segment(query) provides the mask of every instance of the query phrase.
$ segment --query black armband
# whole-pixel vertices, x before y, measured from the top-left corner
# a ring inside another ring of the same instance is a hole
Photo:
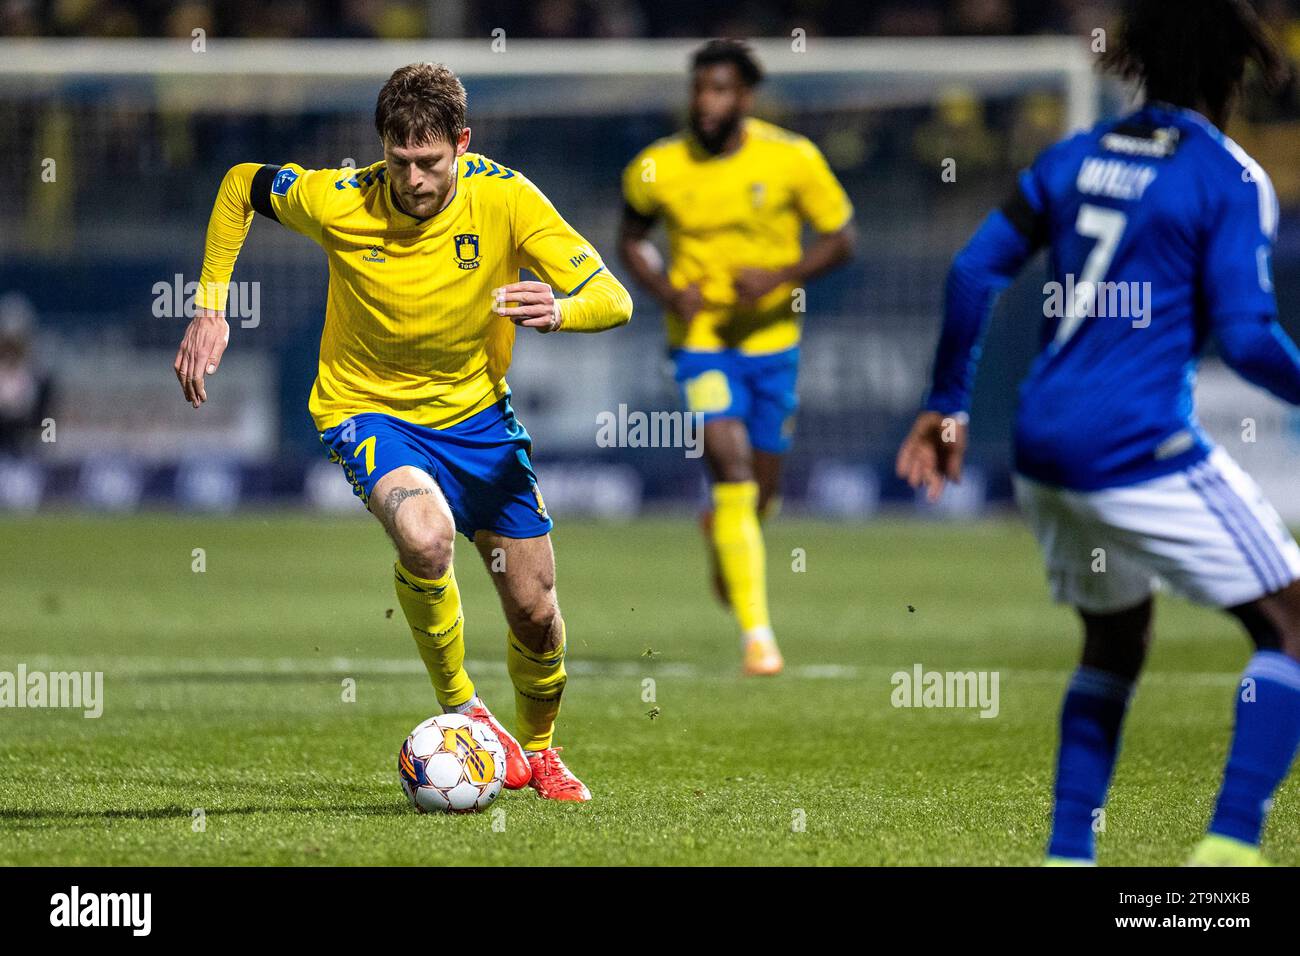
[[[1049,237],[1047,217],[1034,209],[1018,184],[1001,206],[1001,210],[1016,230],[1024,236],[1035,250],[1047,244]]]
[[[282,167],[278,165],[267,164],[261,166],[254,175],[250,190],[250,201],[253,208],[256,212],[273,220],[279,222],[271,202],[271,189],[276,175]]]

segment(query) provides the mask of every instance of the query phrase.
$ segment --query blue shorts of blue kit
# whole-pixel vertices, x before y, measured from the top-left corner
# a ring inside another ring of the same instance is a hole
[[[723,418],[739,418],[747,425],[751,446],[758,450],[779,455],[787,452],[793,439],[797,397],[797,377],[799,351],[798,347],[779,352],[760,355],[749,355],[736,350],[709,351],[673,350],[671,356],[684,407],[690,412],[702,414],[705,422]]]
[[[413,466],[431,474],[448,502],[457,530],[471,540],[480,529],[511,538],[532,538],[548,534],[553,526],[540,493],[530,459],[532,444],[530,436],[515,416],[507,395],[494,405],[449,428],[438,429],[417,425],[381,413],[361,413],[319,434],[331,460],[341,464],[357,496],[367,503],[378,480],[398,467]]]

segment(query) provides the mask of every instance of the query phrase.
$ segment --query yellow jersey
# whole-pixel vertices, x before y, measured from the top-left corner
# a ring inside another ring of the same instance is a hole
[[[819,233],[832,233],[847,225],[853,216],[852,204],[817,147],[808,139],[752,117],[744,122],[742,146],[731,155],[715,156],[704,151],[687,132],[653,142],[626,167],[623,176],[624,200],[639,216],[664,220],[669,241],[669,280],[678,288],[693,284],[700,288],[705,305],[689,324],[671,313],[666,317],[669,346],[708,351],[735,348],[750,354],[764,354],[789,349],[799,342],[802,312],[795,311],[792,282],[782,285],[763,297],[752,312],[737,309],[733,280],[743,268],[779,269],[797,263],[802,256],[801,233],[805,222]]]
[[[285,226],[312,239],[327,252],[330,276],[317,376],[308,405],[318,430],[326,430],[361,412],[380,412],[426,427],[446,428],[488,407],[508,392],[505,377],[511,358],[516,326],[493,311],[492,290],[518,280],[520,268],[527,268],[553,287],[557,297],[604,285],[600,315],[580,314],[578,299],[560,301],[565,330],[595,331],[628,321],[632,300],[605,268],[598,254],[526,177],[479,154],[468,153],[458,158],[454,195],[447,206],[425,221],[409,216],[394,204],[383,161],[367,167],[308,170],[291,162],[274,171],[269,192],[270,213]],[[234,261],[253,215],[248,190],[260,166],[242,163],[228,173],[210,224],[198,305],[222,310]]]

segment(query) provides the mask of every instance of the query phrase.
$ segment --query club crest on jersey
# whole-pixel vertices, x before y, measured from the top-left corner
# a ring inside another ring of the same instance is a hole
[[[459,234],[454,237],[454,244],[457,264],[462,270],[476,269],[480,264],[479,239],[478,234]]]

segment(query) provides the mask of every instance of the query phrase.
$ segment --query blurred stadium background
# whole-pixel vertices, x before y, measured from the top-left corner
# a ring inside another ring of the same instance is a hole
[[[203,3],[0,0],[0,131],[11,183],[0,209],[0,510],[178,508],[222,511],[265,504],[359,511],[339,470],[325,461],[306,410],[325,300],[326,262],[314,245],[263,220],[256,223],[233,278],[257,289],[200,414],[183,403],[169,365],[187,319],[177,311],[185,283],[197,279],[207,218],[222,173],[239,161],[365,166],[380,156],[370,117],[378,86],[394,67],[419,59],[444,61],[465,77],[475,148],[530,175],[614,266],[620,170],[641,146],[683,124],[692,38],[726,35],[755,38],[770,74],[757,113],[815,139],[854,198],[862,239],[854,263],[811,288],[802,363],[800,424],[786,487],[790,507],[815,514],[864,519],[883,507],[920,507],[892,476],[892,455],[921,397],[940,317],[944,273],[953,252],[1038,151],[1068,130],[1124,107],[1125,93],[1093,76],[1092,31],[1110,26],[1111,4],[1094,2],[781,0],[707,4],[662,0],[365,0]],[[649,509],[689,509],[700,493],[701,466],[675,450],[598,448],[596,416],[605,411],[675,409],[657,307],[640,294],[632,326],[598,338],[520,335],[511,381],[520,415],[532,433],[547,502],[556,513],[624,517]],[[972,476],[942,507],[969,515],[1007,502],[1014,385],[1033,355],[1045,266],[1039,261],[1006,299],[988,340],[974,414]],[[1300,503],[1280,486],[1300,468],[1300,417],[1241,385],[1211,361],[1201,376],[1202,418],[1295,521]],[[1254,96],[1232,132],[1274,177],[1284,208],[1275,269],[1284,322],[1295,335],[1300,288],[1300,94]],[[1292,52],[1300,57],[1300,3],[1259,3]],[[1256,443],[1240,441],[1243,418],[1254,419]],[[942,180],[944,159],[956,160],[956,182]]]

